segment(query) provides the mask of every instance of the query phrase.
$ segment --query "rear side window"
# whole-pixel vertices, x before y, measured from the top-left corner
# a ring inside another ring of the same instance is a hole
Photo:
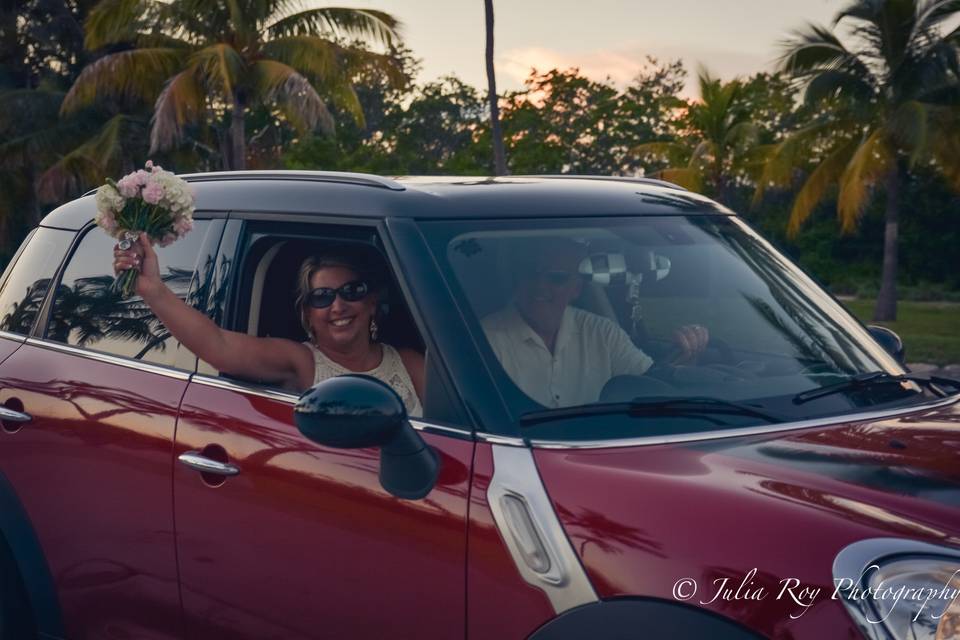
[[[25,246],[14,264],[8,268],[9,273],[0,295],[0,330],[25,335],[29,334],[40,310],[52,279],[76,233],[59,229],[39,228],[25,242]]]
[[[137,295],[123,301],[110,289],[114,279],[112,267],[115,240],[98,228],[92,228],[84,236],[69,261],[56,291],[46,334],[47,339],[114,355],[167,366],[174,366],[177,344],[145,303]],[[182,299],[186,298],[204,237],[210,228],[210,220],[197,220],[191,233],[167,247],[156,246],[162,277],[168,287]]]

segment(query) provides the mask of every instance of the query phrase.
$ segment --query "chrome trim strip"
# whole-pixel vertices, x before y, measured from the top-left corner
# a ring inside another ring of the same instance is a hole
[[[456,437],[462,439],[473,440],[473,435],[469,430],[446,426],[427,422],[419,418],[409,418],[408,421],[414,429],[421,432],[439,435]]]
[[[904,538],[875,538],[857,541],[842,549],[835,557],[832,569],[835,591],[839,589],[840,580],[854,580],[857,587],[861,588],[864,576],[873,565],[880,565],[896,556],[909,555],[931,555],[956,559],[960,564],[960,549]],[[870,640],[892,640],[884,625],[876,623],[876,613],[871,607],[871,598],[841,596],[840,599],[864,636]]]
[[[3,338],[23,342],[27,339],[28,336],[0,330],[0,338]]]
[[[521,438],[482,433],[478,432],[475,437],[478,441],[494,445],[527,448],[526,442]]]
[[[214,377],[202,374],[197,374],[193,376],[192,381],[198,384],[262,397],[288,403],[292,405],[296,403],[299,398],[299,394],[245,384],[221,378]]]
[[[761,435],[852,422],[871,421],[902,416],[927,410],[945,407],[960,401],[960,393],[956,395],[905,408],[842,415],[771,425],[762,425],[721,431],[684,434],[589,441],[563,441],[530,439],[530,447],[541,449],[589,449],[646,446],[692,442],[722,439],[753,435]]]
[[[500,535],[507,547],[520,574],[527,583],[542,590],[548,597],[557,615],[578,606],[598,601],[597,596],[553,509],[538,472],[530,449],[496,445],[492,447],[494,471],[486,496]],[[504,497],[519,499],[525,506],[536,534],[549,559],[547,570],[539,573],[530,567],[524,559],[512,529],[511,522],[501,503]]]
[[[41,348],[77,356],[88,359],[144,371],[180,380],[187,380],[192,376],[190,372],[172,369],[162,366],[88,350],[42,339],[30,337],[26,339],[26,344]]]

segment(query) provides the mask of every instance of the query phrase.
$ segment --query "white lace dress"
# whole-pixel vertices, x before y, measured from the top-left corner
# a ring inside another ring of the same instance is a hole
[[[345,374],[357,373],[372,376],[384,382],[393,388],[399,395],[405,406],[408,416],[415,417],[421,417],[423,413],[422,407],[411,378],[405,367],[397,350],[388,344],[382,344],[383,355],[380,364],[376,367],[367,371],[352,371],[331,360],[311,343],[308,341],[304,342],[311,350],[314,356],[315,368],[313,384],[329,378]]]

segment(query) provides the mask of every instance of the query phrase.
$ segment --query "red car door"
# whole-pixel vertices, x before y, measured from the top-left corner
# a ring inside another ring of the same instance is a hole
[[[3,422],[0,468],[13,488],[36,535],[57,593],[65,638],[180,638],[182,633],[174,539],[170,469],[175,420],[190,372],[181,366],[177,345],[137,299],[122,301],[111,293],[113,240],[96,227],[82,234],[47,305],[50,321],[0,366],[0,403],[30,417],[29,422]],[[186,295],[200,248],[212,225],[210,221],[198,221],[194,231],[181,241],[159,252],[165,274],[173,290]],[[41,631],[49,612],[36,612]]]
[[[425,418],[414,423],[440,457],[440,475],[433,490],[421,500],[401,500],[387,493],[380,485],[377,449],[341,450],[322,447],[302,436],[293,421],[294,394],[236,381],[209,372],[195,376],[184,397],[175,444],[174,495],[183,604],[189,638],[390,638],[444,639],[463,637],[465,626],[466,515],[473,444],[469,430],[435,424],[431,399],[425,402]],[[270,294],[291,289],[304,238],[265,238],[251,221],[240,242],[240,260],[225,254],[223,263],[234,267],[239,312],[224,321],[235,329],[256,326],[259,335],[284,335],[284,325],[298,326],[292,300],[271,300]],[[214,473],[196,470],[197,457],[214,466]],[[372,238],[369,227],[358,235]],[[319,235],[325,227],[313,225]],[[264,312],[249,312],[256,305]]]

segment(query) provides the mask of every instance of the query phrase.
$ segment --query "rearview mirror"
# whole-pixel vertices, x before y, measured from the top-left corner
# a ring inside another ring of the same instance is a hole
[[[628,272],[626,258],[622,253],[610,252],[593,253],[581,261],[577,271],[582,275],[588,276],[591,281],[604,286],[615,283],[628,284],[652,283],[665,279],[671,270],[671,260],[666,256],[649,251],[644,257],[637,273]]]
[[[396,497],[410,500],[423,498],[432,490],[439,474],[439,459],[435,451],[425,443],[420,435],[409,423],[403,403],[395,391],[381,380],[365,375],[349,374],[324,380],[302,394],[294,408],[295,423],[304,436],[323,446],[341,449],[380,447],[379,479],[383,488]]]

